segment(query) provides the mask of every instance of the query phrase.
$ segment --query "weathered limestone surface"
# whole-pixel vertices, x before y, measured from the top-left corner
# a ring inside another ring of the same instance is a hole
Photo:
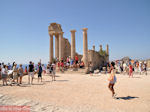
[[[88,53],[89,59],[88,57],[88,62],[92,62],[93,66],[94,64],[93,69],[97,69],[101,66],[99,65],[103,65],[104,60],[103,57],[102,58],[99,54],[99,52],[93,50],[89,50]]]
[[[150,59],[148,59],[147,62],[147,68],[150,68]]]
[[[50,62],[54,61],[53,60],[53,35],[50,35]]]
[[[55,38],[55,57],[58,58],[59,58],[59,35],[56,35]]]
[[[88,29],[87,28],[83,28],[83,60],[86,68],[87,66],[88,68],[88,48],[87,35],[87,31]]]
[[[74,59],[75,57],[75,51],[76,53],[75,44],[75,34],[76,30],[72,30],[70,31],[71,33],[71,58]]]

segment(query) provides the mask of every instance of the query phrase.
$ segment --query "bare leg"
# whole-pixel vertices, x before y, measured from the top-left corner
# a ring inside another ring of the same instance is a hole
[[[114,87],[113,89],[114,85],[115,84],[111,84],[109,83],[108,87],[112,93],[112,98],[114,96],[115,92],[114,91]]]
[[[30,84],[30,75],[28,75],[28,84]]]
[[[33,84],[33,78],[32,76],[31,84]]]

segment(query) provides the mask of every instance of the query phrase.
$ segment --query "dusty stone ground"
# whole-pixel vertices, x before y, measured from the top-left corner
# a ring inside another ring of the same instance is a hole
[[[111,97],[111,93],[108,89],[107,75],[101,74],[94,74],[94,76],[85,75],[77,74],[57,74],[56,81],[52,82],[50,76],[46,75],[43,76],[43,82],[38,84],[37,80],[37,76],[35,76],[34,85],[27,85],[27,75],[23,79],[23,84],[20,86],[2,86],[2,81],[0,81],[0,105],[24,105],[31,106],[31,111],[34,112],[150,112],[150,74],[146,75],[140,75],[134,74],[134,78],[130,78],[126,75],[117,74],[117,82],[115,86],[115,90],[117,94],[116,100]]]

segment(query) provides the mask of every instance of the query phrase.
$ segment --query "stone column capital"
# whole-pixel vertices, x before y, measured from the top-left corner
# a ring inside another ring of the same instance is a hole
[[[85,32],[89,29],[87,28],[86,28],[81,29]]]
[[[76,32],[76,30],[70,30],[71,33]]]
[[[63,32],[58,33],[61,35],[62,35],[65,33]]]

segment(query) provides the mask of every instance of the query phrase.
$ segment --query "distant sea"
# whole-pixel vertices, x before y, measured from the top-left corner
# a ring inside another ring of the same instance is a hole
[[[23,69],[25,69],[26,65],[28,69],[29,65],[30,64],[22,64]],[[48,64],[44,64],[45,68],[47,65]],[[37,64],[33,65],[35,66],[39,65]],[[17,66],[18,69],[19,65],[19,63]]]

